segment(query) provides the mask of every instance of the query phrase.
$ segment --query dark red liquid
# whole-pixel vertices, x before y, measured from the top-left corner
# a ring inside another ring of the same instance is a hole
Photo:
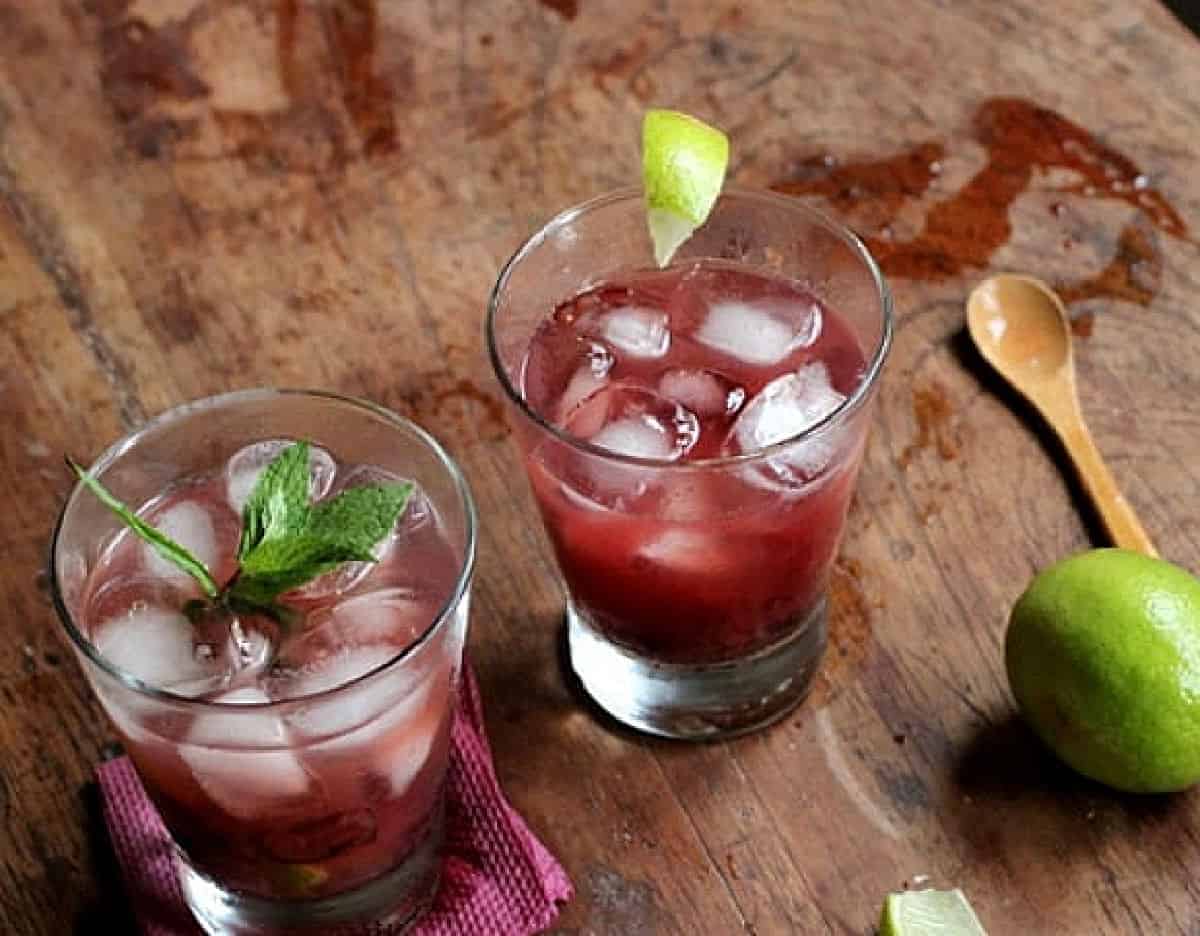
[[[561,304],[543,324],[529,346],[522,388],[531,407],[569,434],[601,447],[655,461],[640,465],[591,453],[544,433],[527,439],[527,460],[532,486],[575,608],[599,631],[642,655],[665,662],[711,662],[743,656],[786,636],[822,600],[860,459],[866,422],[858,410],[808,437],[750,460],[728,460],[795,435],[837,408],[864,379],[865,355],[847,323],[796,282],[722,262],[704,262],[606,281]],[[763,401],[783,397],[788,406],[770,410]]]

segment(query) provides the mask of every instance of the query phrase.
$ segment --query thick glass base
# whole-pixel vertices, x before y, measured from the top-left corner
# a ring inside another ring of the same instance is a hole
[[[667,664],[646,659],[604,638],[569,601],[566,611],[570,665],[586,691],[601,708],[618,721],[641,731],[670,738],[697,740],[724,738],[754,731],[782,718],[804,698],[817,671],[827,643],[826,603],[824,599],[783,639],[744,658],[712,664]]]
[[[435,830],[401,865],[353,891],[318,900],[279,901],[227,891],[209,877],[193,868],[182,854],[177,854],[177,868],[185,899],[202,930],[212,936],[293,936],[298,933],[319,936],[358,936],[366,931],[381,936],[398,936],[407,932],[420,915],[432,904],[439,880],[442,830],[439,822]]]

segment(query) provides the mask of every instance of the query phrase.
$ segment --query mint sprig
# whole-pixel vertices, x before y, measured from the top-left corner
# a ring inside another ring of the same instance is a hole
[[[196,579],[207,597],[216,598],[221,591],[207,567],[188,550],[139,517],[73,460],[69,458],[65,460],[80,482],[90,489],[98,499],[113,512],[137,535],[152,546],[160,555]]]
[[[142,519],[72,460],[67,461],[79,479],[137,535],[154,547],[163,556],[196,579],[211,603],[236,610],[251,609],[285,622],[291,615],[277,603],[279,597],[346,562],[376,562],[372,550],[391,530],[410,499],[413,485],[407,482],[369,484],[345,490],[331,500],[312,505],[309,501],[309,443],[302,441],[290,445],[266,467],[258,479],[243,509],[241,534],[237,551],[238,569],[228,583],[219,588],[210,570],[185,548]]]

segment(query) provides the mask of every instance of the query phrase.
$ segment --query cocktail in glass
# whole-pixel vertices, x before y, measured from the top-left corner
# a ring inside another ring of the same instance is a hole
[[[294,439],[310,441],[309,488],[314,503],[365,483],[412,481],[412,493],[393,529],[371,550],[377,561],[345,564],[281,596],[287,617],[197,610],[198,585],[129,531],[82,485],[67,500],[54,535],[51,568],[55,604],[77,656],[176,844],[179,875],[189,906],[207,933],[335,932],[368,924],[379,933],[401,933],[431,900],[438,880],[445,779],[466,628],[476,534],[474,509],[465,480],[439,444],[422,429],[372,404],[326,394],[262,390],[228,394],[177,408],[108,449],[90,470],[107,488],[203,561],[221,583],[233,574],[242,507],[266,465]]]
[[[494,368],[515,410],[514,424],[531,486],[566,586],[570,664],[587,692],[615,718],[645,731],[679,738],[713,737],[748,731],[778,718],[805,696],[826,644],[826,585],[861,462],[873,398],[891,337],[891,298],[877,267],[854,234],[791,197],[734,190],[723,194],[710,218],[663,271],[654,268],[640,192],[617,192],[564,212],[531,238],[503,269],[490,299],[487,333]]]

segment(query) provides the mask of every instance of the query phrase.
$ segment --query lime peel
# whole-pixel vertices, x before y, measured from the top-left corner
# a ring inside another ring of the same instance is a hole
[[[675,252],[709,216],[721,191],[729,158],[729,140],[723,132],[689,115],[670,110],[652,109],[645,114],[642,133],[643,177],[648,224],[658,266],[666,267]]]
[[[957,889],[942,891],[930,889],[889,894],[884,903],[879,932],[880,936],[988,936],[962,890]]]

